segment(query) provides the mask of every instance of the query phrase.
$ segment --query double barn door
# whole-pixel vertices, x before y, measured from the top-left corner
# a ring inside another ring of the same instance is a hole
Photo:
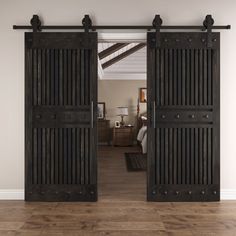
[[[25,87],[25,124],[26,128],[25,139],[26,152],[25,173],[25,199],[29,201],[97,201],[97,166],[96,162],[97,140],[97,33],[25,33],[25,68],[26,72]],[[207,33],[160,33],[160,39],[156,38],[156,33],[148,33],[147,42],[148,126],[148,175],[147,195],[149,201],[208,201],[219,200],[219,69],[219,34],[212,34],[212,47],[207,47]],[[157,48],[156,40],[161,40]]]

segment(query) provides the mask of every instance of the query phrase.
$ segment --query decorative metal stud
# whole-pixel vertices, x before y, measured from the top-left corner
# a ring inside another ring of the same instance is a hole
[[[72,193],[69,191],[66,193],[70,195]]]
[[[164,39],[164,42],[168,42],[168,39]]]
[[[167,195],[169,193],[166,191],[164,191],[164,195]]]
[[[42,191],[43,192],[39,192],[43,195],[46,193]]]
[[[216,42],[218,40],[215,38],[214,37],[213,42]]]
[[[207,120],[209,117],[209,115],[207,114],[204,116]]]
[[[176,43],[177,42],[181,41],[179,39],[175,39]]]
[[[179,113],[178,115],[177,113],[176,118],[179,119],[180,117]]]
[[[38,113],[36,116],[37,119],[40,119],[41,117],[40,113],[39,115]]]
[[[155,42],[156,41],[155,38],[151,38],[153,39],[150,41]]]
[[[55,193],[56,194],[58,194],[57,190]]]
[[[192,119],[196,117],[195,116],[193,113],[191,116]]]
[[[81,195],[84,193],[81,191],[78,193]]]
[[[156,191],[154,189],[152,192],[153,195],[156,195]]]
[[[216,195],[217,193],[217,191],[213,191],[213,194]]]
[[[94,193],[94,191],[90,191],[90,194],[93,195]]]
[[[192,193],[192,191],[188,191],[188,194],[191,195]]]
[[[164,119],[167,117],[164,115],[162,115],[161,118]]]
[[[190,42],[192,42],[192,39],[190,38],[187,40]]]
[[[201,42],[202,41],[204,43],[206,41],[205,38],[202,38]]]
[[[205,191],[201,191],[201,194],[204,195],[205,193]]]
[[[174,192],[177,194],[175,195],[179,195],[179,191]]]

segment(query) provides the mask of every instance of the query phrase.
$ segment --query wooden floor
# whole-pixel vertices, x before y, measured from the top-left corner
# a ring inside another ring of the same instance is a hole
[[[178,235],[221,235],[225,236],[230,235],[236,235],[236,201],[226,201],[211,203],[153,203],[145,201],[146,177],[144,172],[131,173],[126,171],[123,153],[134,149],[126,148],[122,148],[102,147],[99,151],[99,201],[96,203],[26,203],[23,201],[0,201],[0,235],[7,236],[12,235],[33,236],[40,235],[49,236],[56,235],[60,236],[64,235],[69,236],[88,236],[92,235],[99,236],[103,236],[107,235],[114,236],[124,235],[127,236]]]

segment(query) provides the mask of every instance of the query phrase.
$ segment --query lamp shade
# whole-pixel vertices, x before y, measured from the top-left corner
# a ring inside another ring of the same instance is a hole
[[[128,116],[128,107],[117,107],[117,115],[120,116]]]

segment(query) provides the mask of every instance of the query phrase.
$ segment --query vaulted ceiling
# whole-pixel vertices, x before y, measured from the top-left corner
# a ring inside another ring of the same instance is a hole
[[[146,80],[146,45],[143,43],[119,43],[103,42],[98,44],[98,64],[99,72],[98,70],[99,79],[104,80],[104,79],[115,80]]]

